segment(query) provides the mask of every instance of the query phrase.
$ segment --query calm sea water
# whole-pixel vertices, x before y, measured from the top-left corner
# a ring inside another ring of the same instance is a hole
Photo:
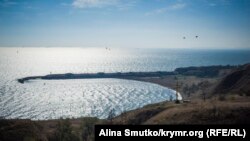
[[[53,119],[63,117],[96,116],[102,118],[106,118],[111,109],[115,109],[117,114],[149,104],[167,100],[174,96],[175,92],[173,90],[154,84],[136,81],[113,79],[59,80],[51,81],[37,80],[22,84],[17,83],[16,79],[23,77],[37,75],[44,75],[52,73],[83,73],[106,72],[154,71],[171,71],[178,67],[216,65],[236,65],[250,62],[250,51],[242,50],[207,50],[169,49],[128,49],[84,48],[0,48],[0,116],[7,118]]]

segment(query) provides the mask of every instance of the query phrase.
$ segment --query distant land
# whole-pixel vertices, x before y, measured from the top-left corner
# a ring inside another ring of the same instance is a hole
[[[238,67],[236,66],[229,66],[231,65],[223,66],[219,65],[217,66],[208,66],[196,67],[192,67],[178,68],[171,72],[164,71],[148,72],[126,72],[120,73],[122,72],[110,73],[106,73],[102,72],[96,73],[89,73],[75,74],[71,73],[59,74],[51,74],[43,76],[30,76],[18,79],[17,79],[19,83],[24,83],[27,81],[35,79],[53,80],[64,79],[83,79],[102,78],[110,78],[129,79],[145,77],[162,77],[172,75],[190,75],[200,77],[216,77],[221,69],[232,69]]]

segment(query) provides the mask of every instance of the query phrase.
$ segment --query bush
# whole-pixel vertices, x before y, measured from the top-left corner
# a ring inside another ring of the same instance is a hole
[[[179,100],[175,100],[175,101],[176,104],[180,104],[182,102]]]
[[[224,95],[220,95],[219,97],[219,101],[225,101],[226,99]]]
[[[82,122],[81,127],[82,133],[81,131],[81,136],[83,140],[84,141],[90,141],[94,140],[94,126],[98,121],[98,119],[97,118],[93,118],[89,117],[91,118],[84,118]]]
[[[244,93],[241,93],[240,91],[239,96],[244,96]]]
[[[49,138],[51,139],[48,140],[57,141],[79,141],[79,139],[77,135],[73,134],[71,124],[69,120],[70,119],[63,120],[62,118],[58,123],[56,129],[56,130],[53,136]]]
[[[231,97],[230,95],[230,100],[232,101],[236,100],[236,98],[233,94]]]

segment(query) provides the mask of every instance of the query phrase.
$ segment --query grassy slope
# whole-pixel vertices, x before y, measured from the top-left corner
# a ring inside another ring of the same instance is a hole
[[[231,96],[224,97],[221,101],[219,97],[211,99],[205,101],[199,100],[192,101],[189,103],[185,103],[177,104],[173,102],[164,102],[147,106],[143,108],[131,111],[125,114],[119,116],[115,119],[115,123],[120,124],[118,123],[129,124],[250,124],[250,118],[249,120],[250,112],[250,99],[243,96]]]
[[[5,141],[10,141],[35,140],[46,140],[46,135],[41,132],[43,127],[39,124],[30,120],[0,120],[0,140]]]
[[[94,125],[98,123],[99,124],[105,123],[106,121],[91,117],[84,117],[86,118],[70,119],[60,119],[56,120],[40,121],[36,121],[17,119],[12,119],[6,120],[4,119],[0,120],[0,141],[49,141],[47,140],[56,141],[60,140],[67,141],[82,141],[84,136],[85,140],[93,140],[94,126]]]
[[[216,86],[214,94],[215,93],[237,93],[242,95],[246,95],[250,96],[250,65],[248,64],[249,65],[245,65],[239,68],[230,74],[223,78],[220,84]]]

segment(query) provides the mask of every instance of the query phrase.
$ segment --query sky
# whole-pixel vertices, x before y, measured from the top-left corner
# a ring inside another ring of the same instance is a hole
[[[0,47],[18,47],[22,46],[35,47],[94,47],[151,48],[205,48],[220,49],[222,48],[235,49],[241,48],[250,49],[250,0],[0,0]]]

